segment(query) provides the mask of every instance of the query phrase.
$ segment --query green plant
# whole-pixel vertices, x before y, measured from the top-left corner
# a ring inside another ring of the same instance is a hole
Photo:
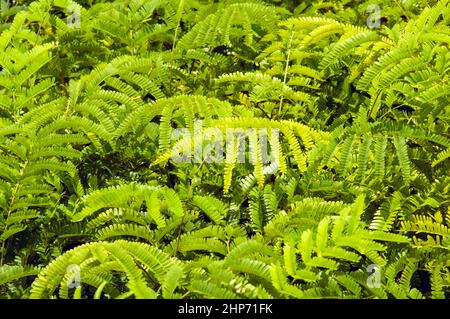
[[[369,0],[321,1],[233,0],[210,1],[160,0],[79,1],[63,0],[16,1],[15,5],[0,0],[0,298],[449,298],[450,288],[450,109],[449,105],[450,37],[450,1],[380,1],[378,14]]]

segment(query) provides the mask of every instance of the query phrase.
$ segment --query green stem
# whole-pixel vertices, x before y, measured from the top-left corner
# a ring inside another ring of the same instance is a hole
[[[294,35],[294,31],[291,31],[288,47],[284,74],[283,83],[283,89],[286,84],[289,67],[291,51],[291,48]],[[282,105],[283,105],[284,95],[282,91],[281,94],[281,95],[279,107],[279,113],[281,113]]]

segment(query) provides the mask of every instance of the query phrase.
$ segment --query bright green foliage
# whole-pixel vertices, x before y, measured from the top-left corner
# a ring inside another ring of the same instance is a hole
[[[0,1],[0,298],[450,298],[450,4],[448,0],[378,1],[379,12],[366,0],[317,1],[251,0],[160,0],[76,1],[66,0]],[[239,137],[211,145],[212,136],[226,137],[234,129],[244,134],[244,152],[239,153]]]

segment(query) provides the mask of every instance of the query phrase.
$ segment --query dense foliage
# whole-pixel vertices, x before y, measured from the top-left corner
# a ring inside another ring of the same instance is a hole
[[[379,0],[377,5],[365,0],[219,0],[122,0],[114,1],[72,0],[0,1],[0,298],[450,298],[450,9],[449,0]],[[232,127],[249,133],[244,161],[238,161],[238,143],[213,144],[205,131],[224,136]],[[196,156],[184,161],[174,159],[193,146]],[[272,151],[270,161],[264,158],[263,149]],[[182,128],[186,134],[173,138]]]

